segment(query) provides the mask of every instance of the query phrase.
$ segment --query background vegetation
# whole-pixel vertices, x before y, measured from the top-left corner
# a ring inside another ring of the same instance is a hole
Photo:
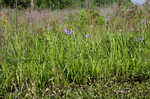
[[[50,8],[55,9],[53,8],[57,9],[55,8],[59,9],[71,7],[76,6],[82,7],[90,5],[92,3],[94,5],[101,6],[105,5],[112,4],[115,2],[123,2],[125,1],[115,0],[35,0],[33,1],[36,8]],[[16,3],[16,0],[0,0],[0,4],[1,6],[10,7],[14,8]],[[18,4],[18,6],[25,8],[30,7],[31,0],[17,0]]]

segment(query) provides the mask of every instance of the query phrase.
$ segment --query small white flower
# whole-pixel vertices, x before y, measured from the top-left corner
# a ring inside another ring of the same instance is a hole
[[[89,36],[89,34],[87,34],[86,33],[85,38],[88,38]]]
[[[131,0],[131,2],[135,5],[140,6],[138,5],[142,5],[147,1],[145,0]]]

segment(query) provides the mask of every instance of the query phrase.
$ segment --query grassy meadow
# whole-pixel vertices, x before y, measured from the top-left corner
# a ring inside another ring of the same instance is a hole
[[[105,11],[99,11],[102,9],[74,9],[76,10],[68,9],[55,11],[45,10],[35,10],[31,11],[25,10],[17,10],[17,18],[14,9],[2,9],[0,12],[0,98],[20,98],[33,98],[38,99],[45,98],[60,99],[58,98],[71,99],[112,99],[121,98],[150,99],[150,21],[150,10],[146,7],[140,8],[128,7],[124,6],[119,9],[112,10],[105,13],[108,8],[103,8]]]

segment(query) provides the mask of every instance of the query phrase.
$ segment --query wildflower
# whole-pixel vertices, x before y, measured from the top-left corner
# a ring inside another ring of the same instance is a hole
[[[141,42],[142,38],[140,37],[138,37],[137,40],[139,42]]]
[[[72,30],[65,29],[65,33],[68,35],[72,35]]]
[[[86,33],[85,38],[88,38],[89,36],[89,34],[87,34]]]
[[[145,0],[131,0],[131,2],[135,5],[140,6],[138,5],[142,5],[147,1]]]

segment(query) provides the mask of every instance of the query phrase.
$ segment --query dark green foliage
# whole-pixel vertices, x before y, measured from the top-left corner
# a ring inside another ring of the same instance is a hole
[[[83,7],[92,5],[97,6],[105,5],[107,4],[111,4],[119,0],[88,0],[90,1],[86,0],[34,0],[34,3],[37,8],[49,8],[56,9],[60,9],[76,6]],[[3,6],[15,8],[16,0],[0,0],[0,6]],[[31,7],[30,6],[30,1],[32,0],[17,0],[18,4],[18,6],[19,6],[23,8]]]
[[[0,0],[0,4],[1,6],[5,6],[13,8],[15,8],[16,2],[16,0]],[[19,6],[23,8],[25,8],[29,7],[30,3],[30,0],[17,0],[18,7]]]
[[[99,6],[107,4],[111,4],[119,0],[94,0],[94,5],[95,3],[98,7]]]
[[[59,8],[60,9],[71,6],[72,5],[72,1],[74,0],[36,0],[36,4],[38,8]]]

